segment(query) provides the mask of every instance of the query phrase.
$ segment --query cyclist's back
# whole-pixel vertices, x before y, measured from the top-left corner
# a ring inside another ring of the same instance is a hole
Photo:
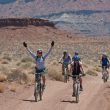
[[[72,73],[73,77],[75,75],[79,75],[81,72],[80,67],[81,69],[81,66],[78,60],[77,62],[75,61],[73,62],[72,63],[72,70],[73,68]]]
[[[102,68],[105,67],[107,68],[109,64],[109,61],[107,56],[105,55],[103,55],[101,60],[102,66]]]

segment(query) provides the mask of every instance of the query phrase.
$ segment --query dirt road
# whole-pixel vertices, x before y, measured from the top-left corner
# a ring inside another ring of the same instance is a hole
[[[75,103],[75,99],[76,98],[72,97],[72,80],[68,81],[70,82],[66,84],[62,82],[53,81],[49,80],[47,81],[47,85],[44,93],[43,100],[36,103],[34,100],[33,92],[34,90],[34,86],[28,88],[20,94],[15,97],[17,98],[10,97],[10,101],[9,98],[6,100],[4,99],[2,103],[1,105],[0,103],[0,108],[2,108],[2,110],[98,110],[96,109],[105,110],[110,110],[110,105],[109,107],[110,99],[110,88],[109,83],[105,84],[103,84],[103,82],[99,76],[98,77],[86,76],[84,79],[84,90],[80,95],[80,101],[77,105],[77,103]]]

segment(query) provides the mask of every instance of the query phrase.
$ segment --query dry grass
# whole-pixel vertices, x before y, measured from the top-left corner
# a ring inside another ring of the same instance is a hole
[[[17,90],[17,85],[12,85],[10,88],[11,93],[12,92],[16,92]]]
[[[16,81],[21,84],[23,83],[27,83],[28,81],[28,74],[24,73],[21,69],[17,68],[19,69],[16,68],[12,70],[11,71],[11,72],[8,76],[7,78],[9,82],[10,80],[11,82]]]
[[[32,63],[30,62],[26,62],[28,63],[22,63],[20,66],[20,68],[25,69],[30,69],[32,67]]]
[[[52,61],[50,65],[48,65],[48,76],[55,80],[60,81],[62,81],[63,80],[61,71],[61,67],[59,66],[58,65],[57,61],[54,60],[53,63]]]
[[[9,69],[8,66],[4,65],[6,66],[2,65],[0,65],[0,72],[4,74],[8,74],[9,73]]]
[[[22,63],[33,62],[32,58],[28,57],[25,57],[21,59],[21,61]]]
[[[16,65],[16,66],[20,66],[22,63],[21,62],[17,62]]]
[[[102,71],[101,68],[100,68],[96,66],[94,69],[95,71],[100,72]]]
[[[88,65],[87,64],[83,64],[83,67],[88,68]]]
[[[0,82],[3,82],[7,80],[7,76],[3,74],[0,73]]]
[[[9,64],[8,60],[4,60],[0,63],[3,64]]]
[[[10,61],[13,59],[8,55],[4,55],[2,59],[4,59]]]
[[[97,72],[93,70],[88,70],[86,73],[86,74],[94,76],[98,76]]]

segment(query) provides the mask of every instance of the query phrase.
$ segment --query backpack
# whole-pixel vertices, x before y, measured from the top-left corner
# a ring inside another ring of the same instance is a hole
[[[36,57],[36,61],[37,61],[39,57],[37,55]],[[43,56],[41,57],[43,60],[44,62],[44,57]]]
[[[79,75],[81,72],[80,67],[80,63],[79,62],[77,63],[74,62],[73,68],[74,66],[73,74]]]

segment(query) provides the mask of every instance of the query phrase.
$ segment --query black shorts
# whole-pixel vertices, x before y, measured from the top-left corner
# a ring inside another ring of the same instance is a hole
[[[103,68],[107,69],[108,67],[108,65],[104,66],[105,65],[102,65],[102,69],[105,69]]]
[[[35,72],[37,73],[41,73],[45,72],[45,68],[41,70],[40,70],[35,67]]]
[[[75,78],[76,80],[76,76],[81,77],[81,73],[77,74],[72,74],[74,80]]]

